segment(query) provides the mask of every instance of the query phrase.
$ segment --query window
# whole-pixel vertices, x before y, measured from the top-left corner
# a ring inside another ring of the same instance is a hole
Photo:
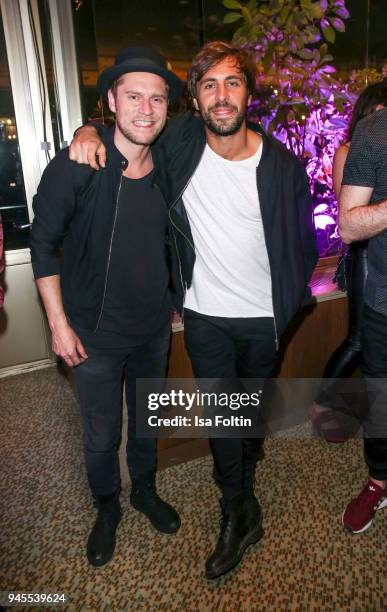
[[[4,246],[6,250],[25,248],[28,244],[29,231],[28,227],[29,221],[22,167],[19,149],[18,137],[9,72],[2,19],[0,14],[0,152],[0,213],[2,217],[4,234]]]

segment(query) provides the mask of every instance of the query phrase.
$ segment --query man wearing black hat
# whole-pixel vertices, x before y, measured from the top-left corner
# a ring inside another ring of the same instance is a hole
[[[168,99],[174,100],[182,90],[180,80],[168,69],[164,59],[152,49],[132,47],[118,54],[115,65],[101,73],[98,82],[99,93],[108,97],[109,105],[116,118],[115,126],[104,135],[104,143],[110,159],[103,174],[69,160],[68,150],[60,151],[46,168],[34,199],[34,219],[31,236],[31,254],[34,274],[46,311],[52,335],[52,348],[73,370],[82,415],[85,458],[88,477],[98,516],[87,543],[87,558],[93,566],[103,566],[114,554],[116,529],[121,518],[118,449],[120,439],[122,388],[125,379],[128,426],[127,461],[132,484],[130,500],[133,507],[147,516],[155,528],[164,533],[174,533],[179,529],[180,519],[176,511],[157,495],[155,487],[156,455],[155,440],[136,438],[136,378],[161,378],[165,375],[170,336],[171,271],[167,262],[174,259],[173,253],[168,255],[169,231],[167,208],[156,182],[154,169],[157,153],[151,155],[150,146],[166,123]]]

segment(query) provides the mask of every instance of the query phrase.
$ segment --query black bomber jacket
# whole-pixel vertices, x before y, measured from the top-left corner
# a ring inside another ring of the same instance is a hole
[[[30,244],[32,265],[35,279],[60,274],[62,297],[65,311],[70,320],[91,332],[97,329],[102,315],[110,263],[110,256],[117,214],[118,198],[122,174],[128,162],[114,145],[114,128],[104,129],[102,138],[107,149],[107,168],[96,171],[89,166],[75,163],[69,159],[68,148],[62,149],[46,167],[33,202],[34,218],[31,231]],[[173,301],[177,308],[181,307],[181,284],[179,268],[172,232],[170,226],[166,242],[166,253],[171,275],[170,287]],[[155,168],[165,167],[160,158],[160,151],[154,150],[152,154]],[[154,187],[158,187],[154,179]]]
[[[278,141],[267,135],[257,126],[249,124],[250,128],[260,133],[263,141],[262,155],[257,170],[257,186],[265,238],[271,273],[273,305],[277,342],[301,305],[307,302],[311,294],[308,284],[318,259],[316,240],[308,178],[301,162]],[[201,118],[186,114],[171,120],[158,143],[167,162],[166,171],[159,177],[158,182],[169,204],[169,213],[178,252],[182,280],[185,290],[190,286],[195,262],[195,247],[183,201],[184,191],[200,161],[206,144],[204,125]]]

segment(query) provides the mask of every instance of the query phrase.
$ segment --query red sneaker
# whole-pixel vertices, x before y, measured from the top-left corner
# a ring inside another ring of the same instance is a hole
[[[342,516],[342,520],[343,526],[355,534],[362,533],[370,527],[376,511],[387,506],[387,491],[369,479],[366,485],[357,497],[350,502],[346,508]]]

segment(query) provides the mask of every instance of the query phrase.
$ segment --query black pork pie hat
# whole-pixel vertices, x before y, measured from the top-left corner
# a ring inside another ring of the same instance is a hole
[[[172,71],[168,69],[166,61],[157,51],[149,47],[128,47],[118,52],[115,59],[115,64],[109,68],[105,69],[99,76],[97,83],[97,89],[102,96],[107,96],[107,93],[114,80],[124,74],[132,72],[149,72],[160,76],[165,79],[169,87],[169,99],[172,102],[178,98],[182,91],[182,82]]]

